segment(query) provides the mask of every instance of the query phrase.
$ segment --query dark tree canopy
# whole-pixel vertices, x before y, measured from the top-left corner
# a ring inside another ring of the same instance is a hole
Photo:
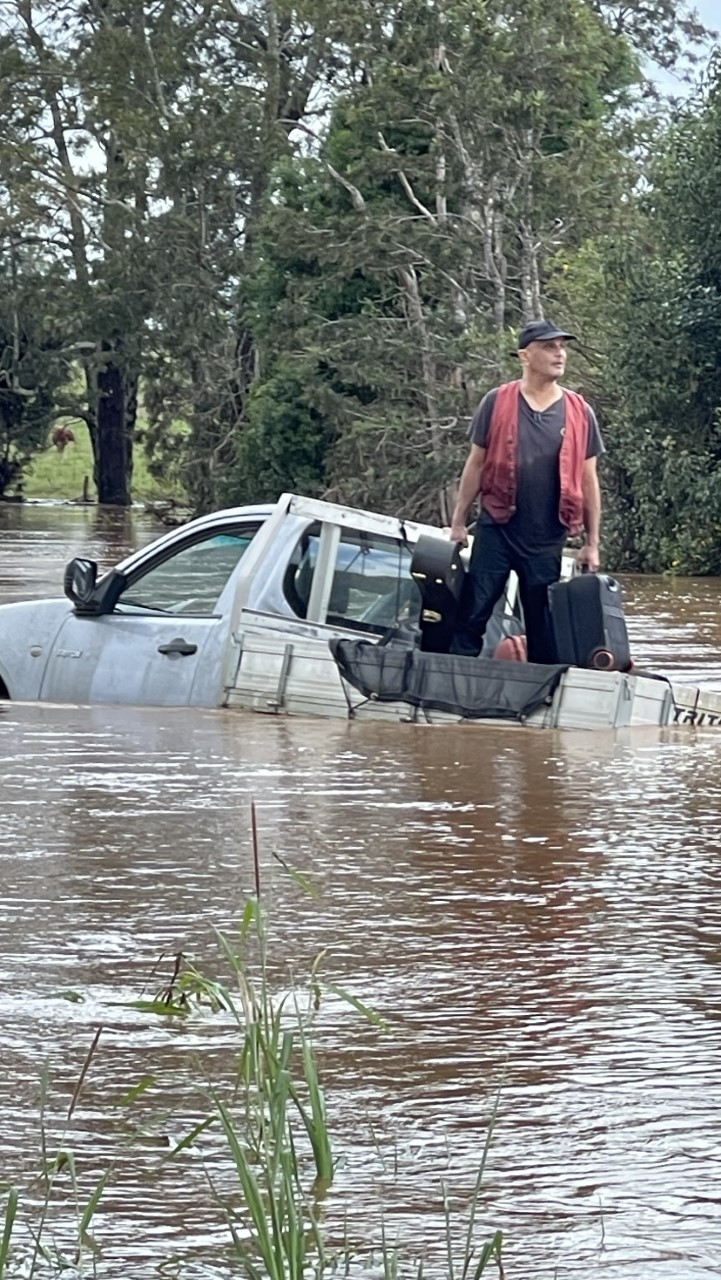
[[[717,571],[719,540],[714,518],[718,464],[719,222],[707,212],[719,206],[719,76],[713,59],[698,92],[673,105],[654,96],[653,65],[687,76],[708,52],[708,35],[689,5],[663,0],[557,0],[458,0],[454,5],[388,0],[370,6],[344,0],[165,0],[9,0],[0,19],[0,210],[0,412],[5,443],[0,488],[16,481],[55,423],[75,421],[91,434],[99,498],[123,504],[132,499],[133,449],[142,445],[159,480],[182,484],[196,508],[270,497],[288,488],[424,518],[447,519],[473,407],[486,388],[514,371],[507,352],[522,320],[548,312],[583,335],[571,375],[596,404],[610,446],[604,465],[607,558],[638,567]]]

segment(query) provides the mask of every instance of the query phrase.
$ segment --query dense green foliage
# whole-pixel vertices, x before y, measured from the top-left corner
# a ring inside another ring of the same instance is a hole
[[[593,0],[465,0],[384,0],[372,6],[347,0],[94,0],[13,0],[0,18],[0,331],[1,491],[16,480],[53,425],[73,414],[90,431],[99,499],[127,503],[131,494],[133,445],[143,445],[157,483],[183,484],[195,506],[266,499],[288,488],[418,517],[447,519],[473,407],[487,386],[512,373],[512,332],[527,318],[549,313],[582,335],[568,378],[595,402],[605,433],[605,562],[627,567],[718,573],[721,563],[717,492],[721,490],[721,388],[715,362],[720,317],[721,226],[714,217],[720,180],[721,70],[712,58],[701,88],[680,107],[656,99],[644,71],[652,62],[680,71],[709,48],[687,5]]]
[[[0,494],[10,485],[21,482],[23,470],[32,457],[44,444],[68,374],[68,360],[61,350],[61,340],[52,323],[45,320],[38,299],[43,286],[29,271],[24,273],[21,283],[15,275],[14,245],[10,245],[8,273],[0,272]]]
[[[707,92],[681,112],[666,134],[649,170],[652,185],[641,206],[642,220],[636,242],[624,256],[609,253],[609,277],[620,308],[607,351],[616,368],[618,404],[612,415],[614,458],[622,480],[622,502],[617,503],[617,554],[622,562],[653,571],[670,567],[686,573],[721,574],[721,229],[717,214],[721,193],[721,68],[714,66]]]

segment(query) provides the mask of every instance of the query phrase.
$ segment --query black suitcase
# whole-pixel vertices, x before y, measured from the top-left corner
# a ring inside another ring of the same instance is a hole
[[[419,537],[414,549],[410,569],[411,575],[419,588],[422,599],[420,617],[421,639],[421,649],[428,652],[447,653],[453,637],[465,575],[465,567],[460,555],[461,547],[439,536],[425,535]]]
[[[586,573],[550,586],[548,595],[551,633],[557,662],[599,670],[629,671],[632,663],[619,583],[607,574]]]

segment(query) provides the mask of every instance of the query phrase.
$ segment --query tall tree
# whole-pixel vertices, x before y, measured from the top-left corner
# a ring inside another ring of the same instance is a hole
[[[256,332],[262,335],[259,377],[264,399],[286,395],[289,383],[276,377],[277,366],[292,364],[303,379],[303,399],[327,420],[326,434],[334,441],[325,461],[325,482],[332,495],[447,520],[451,499],[449,491],[473,398],[505,369],[510,328],[543,310],[545,266],[561,244],[576,245],[603,226],[618,203],[625,176],[624,148],[631,140],[624,113],[639,72],[625,39],[616,37],[581,0],[568,0],[551,10],[534,2],[462,3],[451,10],[407,0],[386,17],[383,41],[367,50],[355,85],[338,98],[316,160],[279,170],[279,186],[266,217],[262,267],[256,275]],[[239,493],[256,478],[251,460],[241,444],[235,481]],[[257,446],[271,420],[266,412],[252,435]]]
[[[5,48],[4,80],[9,98],[22,104],[24,129],[16,129],[7,155],[9,191],[16,202],[32,206],[36,234],[44,240],[47,259],[64,263],[70,279],[65,291],[69,317],[74,311],[78,322],[69,324],[84,341],[79,346],[86,384],[85,406],[77,406],[88,425],[93,446],[99,501],[128,503],[134,394],[139,372],[132,362],[117,358],[122,344],[137,345],[137,337],[115,315],[119,278],[123,289],[127,275],[120,266],[127,247],[131,205],[122,174],[127,168],[110,112],[99,108],[111,77],[97,77],[92,55],[94,45],[109,33],[120,41],[124,40],[118,13],[105,4],[82,6],[78,12],[28,0],[15,0],[15,21]],[[127,49],[115,49],[114,71],[118,99],[128,88]],[[125,291],[125,308],[133,291]],[[142,181],[137,181],[135,195],[139,195]]]
[[[355,6],[331,0],[302,0],[293,6],[282,0],[215,2],[203,5],[202,39],[185,55],[186,87],[182,125],[186,141],[181,147],[177,134],[162,156],[157,187],[166,209],[154,228],[161,281],[147,392],[152,421],[148,440],[161,470],[180,442],[168,429],[179,417],[191,426],[183,448],[185,482],[197,505],[210,507],[223,496],[226,474],[249,424],[251,390],[258,377],[260,358],[249,297],[257,268],[260,219],[273,193],[276,165],[297,159],[304,148],[309,119],[323,117],[336,86],[349,72],[348,38],[365,22]],[[160,243],[166,246],[165,261],[161,262]]]

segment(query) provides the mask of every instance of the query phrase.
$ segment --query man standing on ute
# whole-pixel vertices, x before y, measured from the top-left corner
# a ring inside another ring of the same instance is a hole
[[[566,366],[566,343],[574,337],[545,319],[527,323],[519,333],[517,353],[522,367],[522,378],[488,391],[475,412],[470,429],[471,448],[462,473],[450,533],[451,541],[467,545],[466,521],[471,504],[479,497],[481,507],[465,582],[459,624],[451,647],[453,653],[478,655],[487,624],[504,591],[510,571],[516,570],[525,622],[529,662],[554,663],[555,657],[549,632],[547,588],[560,579],[562,553],[567,537],[585,531],[585,541],[575,560],[595,573],[599,567],[601,499],[596,462],[604,448],[595,414],[583,397],[558,385]]]

